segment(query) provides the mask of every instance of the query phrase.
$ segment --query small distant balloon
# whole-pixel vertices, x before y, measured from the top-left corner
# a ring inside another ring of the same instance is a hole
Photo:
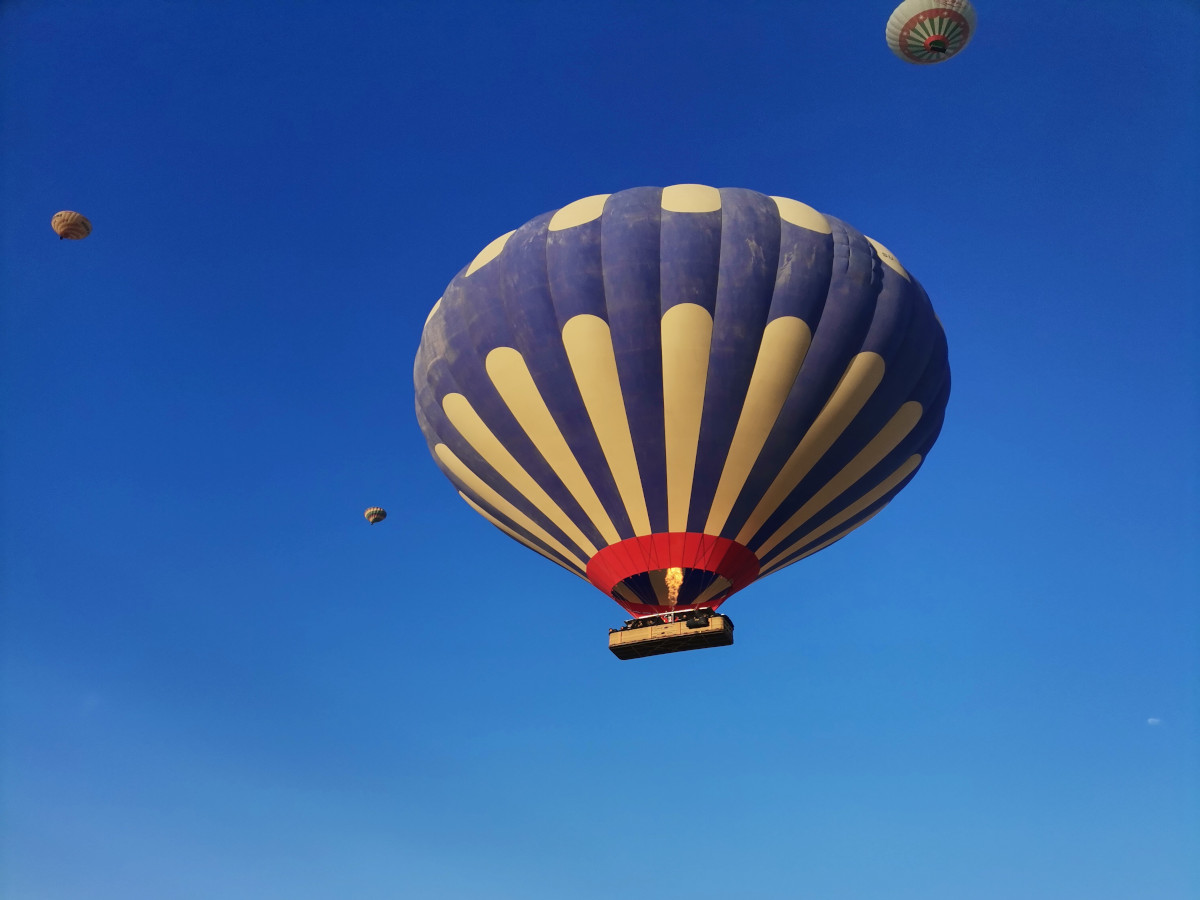
[[[976,13],[969,0],[905,0],[891,13],[885,32],[887,43],[896,55],[908,62],[916,64],[933,64],[945,61],[962,50],[973,35],[976,25]]]
[[[388,514],[384,509],[377,507],[372,507],[365,510],[364,515],[368,522],[373,525],[384,520]]]
[[[84,216],[77,212],[66,210],[56,213],[52,218],[51,223],[52,229],[58,234],[60,239],[82,240],[90,235],[92,228],[90,221]]]

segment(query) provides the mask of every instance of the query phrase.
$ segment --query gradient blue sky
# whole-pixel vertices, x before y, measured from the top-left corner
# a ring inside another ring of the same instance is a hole
[[[941,67],[906,66],[883,43],[890,2],[74,2],[6,0],[0,7],[3,366],[3,894],[7,900],[654,898],[1188,900],[1200,895],[1199,564],[1200,180],[1200,8],[1190,2],[982,2],[971,47]],[[743,187],[798,198],[880,239],[924,283],[948,331],[954,387],[942,436],[918,477],[888,510],[842,543],[747,590],[725,607],[739,626],[734,648],[617,663],[604,643],[623,611],[595,591],[501,535],[459,500],[430,459],[412,412],[411,365],[426,314],[449,279],[495,236],[586,194],[683,182]],[[96,226],[87,242],[57,242],[47,222],[62,207],[85,212]],[[360,512],[373,503],[389,508],[387,523],[369,528]]]

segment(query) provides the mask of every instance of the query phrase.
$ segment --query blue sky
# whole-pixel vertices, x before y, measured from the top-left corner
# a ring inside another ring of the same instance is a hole
[[[2,892],[13,900],[397,898],[1057,898],[1189,900],[1200,891],[1200,724],[1197,720],[1200,420],[1200,183],[1200,11],[1193,3],[978,3],[979,33],[961,56],[935,68],[902,64],[882,41],[890,3],[666,3],[8,2],[0,8],[0,301],[3,305],[3,667]],[[795,197],[881,240],[924,283],[948,332],[954,385],[942,436],[919,475],[885,512],[841,543],[743,592],[725,607],[739,627],[734,648],[617,663],[604,644],[623,612],[597,592],[501,535],[462,503],[431,461],[412,412],[412,361],[426,314],[446,283],[494,236],[588,194],[689,181]],[[88,214],[96,231],[83,243],[55,241],[48,218],[64,207]],[[391,516],[370,528],[360,512],[377,503]]]

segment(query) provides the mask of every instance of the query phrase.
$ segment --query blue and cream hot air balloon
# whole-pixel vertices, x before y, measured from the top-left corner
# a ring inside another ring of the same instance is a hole
[[[885,34],[888,45],[895,54],[906,61],[917,64],[931,64],[945,61],[962,50],[973,36],[976,26],[976,12],[968,0],[906,0],[893,11],[886,25]]]
[[[945,336],[924,289],[887,249],[844,223],[791,199],[744,190],[678,185],[588,197],[538,217],[490,243],[453,279],[428,316],[414,366],[417,417],[435,460],[465,502],[504,533],[597,587],[637,618],[715,609],[735,592],[836,542],[880,512],[913,477],[938,436],[951,386]]]

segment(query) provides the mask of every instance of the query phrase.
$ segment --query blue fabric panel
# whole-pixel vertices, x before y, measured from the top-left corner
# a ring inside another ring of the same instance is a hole
[[[723,217],[719,251],[720,268],[715,301],[714,324],[700,436],[687,527],[690,532],[703,531],[751,379],[763,333],[777,288],[780,251],[780,220],[775,202],[762,194],[740,189],[721,189]]]
[[[811,346],[777,422],[756,463],[722,533],[723,537],[734,538],[813,422],[838,383],[853,356],[860,351],[874,315],[877,298],[882,286],[871,246],[862,235],[835,219],[830,218],[833,242],[833,265],[825,306],[814,333]]]
[[[889,462],[893,463],[890,471],[894,471],[902,462],[914,453],[922,455],[922,463],[911,473],[881,499],[850,519],[836,530],[841,530],[851,524],[860,522],[891,502],[911,481],[921,469],[943,425],[945,407],[949,392],[949,383],[946,382],[938,396],[934,399],[932,407],[941,411],[927,422],[923,421],[920,427],[924,434],[923,440],[917,445],[907,449],[906,453],[897,452],[879,468],[885,468]],[[828,534],[801,547],[784,557],[784,563],[801,555],[827,539]],[[826,515],[822,515],[818,522],[826,521],[849,504],[841,504],[838,509]],[[780,546],[785,549],[790,543],[785,541]],[[774,564],[775,558],[769,561]]]
[[[578,315],[589,314],[608,321],[601,242],[602,218],[570,228],[547,232],[545,252],[548,277],[560,331],[568,320]],[[553,334],[548,329],[543,335]]]
[[[469,496],[483,508],[535,545],[542,548],[555,562],[573,574],[578,574],[578,570],[555,550],[495,508],[461,482],[442,463],[435,455],[433,461],[453,487]],[[419,402],[416,411],[418,422],[431,447],[438,443],[445,443],[440,438],[424,413],[424,409]]]
[[[607,320],[602,281],[599,277],[599,221],[558,232],[539,231],[538,238],[507,257],[514,235],[502,256],[504,265],[511,269],[514,287],[503,295],[504,310],[515,338],[514,346],[521,354],[546,405],[622,539],[635,535],[581,396],[561,338],[561,326],[575,315],[592,314]],[[560,273],[569,264],[584,266],[585,271],[576,282]],[[589,248],[595,251],[595,259],[587,259]],[[598,548],[606,544],[597,534]]]
[[[885,363],[885,377],[864,407],[842,435],[752,539],[751,547],[758,546],[830,480],[874,438],[905,402],[911,399],[915,384],[925,371],[938,328],[923,293],[894,271],[885,268],[875,316],[861,349],[879,353]]]
[[[793,316],[805,321],[812,332],[816,332],[828,296],[835,259],[833,234],[821,234],[780,219],[780,240],[775,285],[767,321],[784,316]]]
[[[496,346],[504,346],[510,340],[500,301],[480,302],[479,297],[496,298],[500,288],[501,267],[495,261],[470,275],[461,274],[447,287],[436,317],[444,329],[446,353],[429,368],[428,377],[436,401],[423,409],[438,437],[473,471],[491,487],[586,561],[588,555],[487,463],[461,436],[446,418],[440,400],[453,391],[463,394],[504,445],[511,450],[519,435],[540,462],[540,456],[532,447],[487,377],[478,343],[482,339],[485,346],[493,340]],[[534,476],[545,489],[558,479],[541,460],[541,466]],[[533,461],[527,450],[519,459],[523,464]]]
[[[862,522],[889,504],[894,497],[908,484],[920,469],[920,465],[916,470],[903,480],[900,485],[880,500],[849,520],[838,528],[839,531]],[[781,568],[823,542],[828,539],[829,535],[824,535],[786,555],[779,564]],[[769,573],[766,577],[774,575],[777,569]],[[773,566],[777,560],[771,558],[770,562]],[[782,546],[791,546],[785,542]]]
[[[552,310],[545,260],[546,226],[552,214],[545,214],[525,224],[511,236],[498,257],[466,279],[465,291],[473,296],[471,302],[475,313],[470,322],[471,349],[477,365],[467,365],[462,368],[476,377],[464,393],[503,445],[595,546],[602,547],[607,543],[510,412],[486,372],[486,356],[496,348],[533,344],[532,337],[526,327],[525,310]],[[533,355],[538,358],[545,354],[545,347],[538,347]],[[555,329],[549,332],[551,342],[558,336]]]
[[[607,201],[602,219],[602,236],[604,285],[616,361],[652,530],[659,533],[667,530],[666,470],[661,351],[659,229],[662,191],[658,188],[637,188],[614,194]]]
[[[689,303],[700,305],[712,315],[715,309],[719,271],[724,278],[724,261],[722,257],[722,210],[702,213],[684,213],[662,210],[660,232],[657,243],[661,283],[660,317],[676,304]],[[653,252],[653,246],[642,247],[643,252]]]
[[[925,454],[940,432],[949,391],[949,382],[944,353],[932,357],[909,397],[918,402],[928,411],[900,444],[878,464],[861,478],[856,484],[778,545],[776,550],[785,548],[801,534],[808,532],[837,515],[882,482],[915,453]],[[751,550],[775,529],[763,528],[751,543]],[[825,469],[826,477],[818,480],[824,485],[832,475],[831,466]],[[801,504],[790,505],[793,513]],[[774,522],[774,527],[780,526],[782,519]]]

